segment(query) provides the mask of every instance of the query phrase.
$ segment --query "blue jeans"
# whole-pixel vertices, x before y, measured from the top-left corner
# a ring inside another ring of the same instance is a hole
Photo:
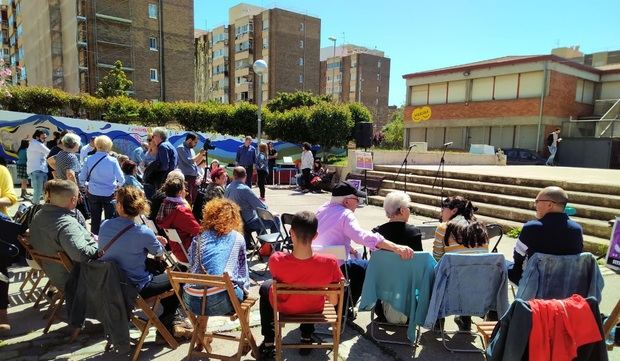
[[[98,234],[101,222],[101,213],[103,209],[105,218],[105,219],[109,219],[114,217],[115,210],[113,202],[114,198],[114,195],[106,196],[99,196],[91,194],[88,194],[87,198],[91,214],[91,232],[96,235]]]
[[[221,316],[235,313],[235,311],[226,291],[224,291],[210,296],[207,296],[206,300],[205,315],[210,316]],[[202,302],[203,298],[191,295],[184,292],[183,297],[184,302],[192,313],[196,315],[202,315]],[[240,303],[244,297],[244,293],[239,287],[235,287],[235,293]]]
[[[38,204],[42,198],[44,185],[48,181],[48,177],[47,173],[38,170],[30,173],[29,175],[31,179],[31,183],[33,190],[32,204]]]
[[[550,155],[547,161],[546,160],[546,165],[554,165],[554,161],[556,154],[557,150],[557,146],[548,146],[548,149],[550,153]]]

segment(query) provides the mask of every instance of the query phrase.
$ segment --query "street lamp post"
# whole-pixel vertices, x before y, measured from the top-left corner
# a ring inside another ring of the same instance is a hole
[[[262,81],[263,74],[267,72],[268,66],[265,60],[260,59],[255,61],[253,65],[253,69],[258,78],[257,106],[257,145],[256,149],[258,150],[261,140],[262,122],[261,118],[262,96],[262,89],[263,79]]]
[[[336,42],[337,38],[333,36],[331,36],[327,39],[333,42],[333,59],[335,59],[336,55]],[[335,73],[335,68],[332,64],[332,92],[331,90],[332,98],[334,95]]]

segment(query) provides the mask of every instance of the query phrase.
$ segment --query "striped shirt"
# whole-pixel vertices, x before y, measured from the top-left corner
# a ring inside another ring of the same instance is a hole
[[[435,239],[433,245],[433,256],[438,262],[445,253],[470,254],[488,253],[488,243],[481,246],[470,248],[458,243],[455,238],[451,236],[446,247],[445,242],[445,235],[448,223],[448,222],[442,222],[437,228],[435,232]],[[468,223],[464,217],[459,215],[449,221],[452,223],[456,222],[459,223]]]

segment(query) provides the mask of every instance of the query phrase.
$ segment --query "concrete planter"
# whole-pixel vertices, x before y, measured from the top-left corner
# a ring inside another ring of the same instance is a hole
[[[446,165],[498,165],[498,160],[497,155],[475,154],[460,152],[447,152],[444,157]],[[401,164],[407,152],[406,150],[395,151],[387,150],[373,150],[374,164],[389,165],[397,165]],[[408,165],[430,165],[439,164],[442,152],[416,152],[412,151],[408,158]],[[351,169],[355,170],[355,151],[350,149],[348,155],[348,164]]]

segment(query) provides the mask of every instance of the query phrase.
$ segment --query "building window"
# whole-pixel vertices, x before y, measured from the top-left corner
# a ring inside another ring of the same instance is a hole
[[[380,89],[378,85],[376,88],[376,92],[379,93],[380,90],[378,89]]]
[[[158,51],[158,42],[156,37],[149,37],[149,49],[153,51]]]
[[[304,47],[304,42],[305,41],[301,40],[299,42],[299,46],[302,50]]]
[[[304,23],[300,23],[299,31],[302,32],[304,31]]]
[[[148,4],[148,17],[151,19],[157,19],[158,17],[158,13],[157,4]]]
[[[378,61],[377,63],[377,67],[380,68],[381,68],[381,61]]]
[[[157,69],[150,69],[150,81],[154,82],[158,82],[158,74]]]
[[[303,76],[301,73],[299,76],[299,83],[302,84],[303,82]]]
[[[377,80],[380,81],[381,79],[381,77],[379,73],[377,75]]]
[[[304,61],[303,57],[300,57],[299,60],[299,65],[302,66],[304,65]]]

